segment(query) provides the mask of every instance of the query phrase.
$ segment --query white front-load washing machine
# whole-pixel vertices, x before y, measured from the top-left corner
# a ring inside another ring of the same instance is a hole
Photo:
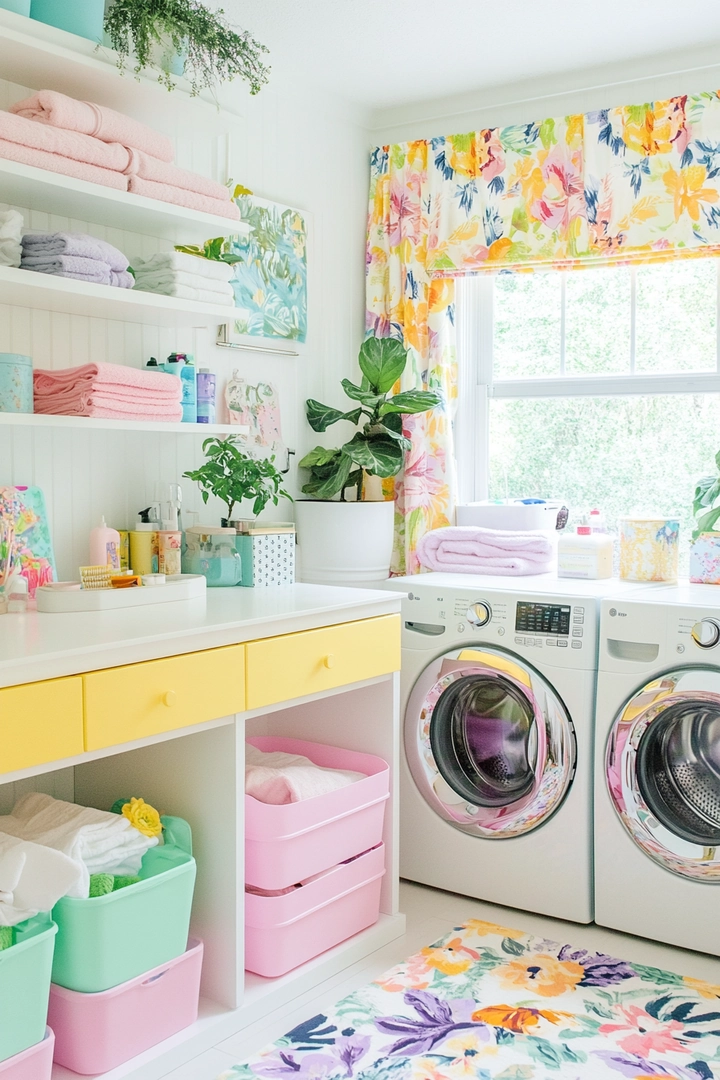
[[[580,922],[592,921],[592,761],[598,603],[608,583],[559,580],[552,575],[515,579],[431,573],[389,581],[388,587],[404,592],[403,619],[402,701],[405,753],[401,755],[400,818],[400,869],[407,879],[501,904]]]
[[[655,591],[642,600],[607,599],[602,603],[596,720],[595,845],[595,917],[598,924],[677,945],[720,955],[720,613],[720,600],[716,586],[678,586]]]

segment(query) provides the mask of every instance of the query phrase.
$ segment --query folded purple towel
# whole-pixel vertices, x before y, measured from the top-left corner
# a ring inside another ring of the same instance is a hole
[[[108,265],[110,269],[118,273],[128,270],[129,259],[118,249],[104,241],[86,234],[67,233],[59,232],[57,233],[27,234],[22,237],[23,254],[29,256],[53,256],[57,255],[74,256],[100,261]]]
[[[108,264],[97,260],[75,256],[57,256],[50,258],[22,256],[20,268],[53,276],[60,276],[123,288],[130,289],[134,287],[134,277],[126,271],[116,272],[111,269]]]

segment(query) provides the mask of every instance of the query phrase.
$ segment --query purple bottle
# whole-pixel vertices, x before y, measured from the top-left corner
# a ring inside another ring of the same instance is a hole
[[[199,368],[197,372],[197,424],[214,424],[216,415],[216,376],[206,368]]]

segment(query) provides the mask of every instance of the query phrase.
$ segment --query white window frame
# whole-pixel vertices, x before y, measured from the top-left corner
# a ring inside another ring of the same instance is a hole
[[[546,377],[494,379],[493,370],[494,303],[494,275],[477,275],[458,280],[456,300],[458,379],[458,403],[454,427],[459,502],[488,499],[489,486],[489,405],[491,398],[517,399],[522,398],[647,395],[720,393],[720,261],[718,259],[716,297],[716,368],[714,372],[669,374],[639,374],[635,372],[636,316],[636,267],[631,267],[631,316],[630,371],[622,375],[564,375],[565,339],[565,286],[567,273],[560,271],[562,300],[560,374]]]

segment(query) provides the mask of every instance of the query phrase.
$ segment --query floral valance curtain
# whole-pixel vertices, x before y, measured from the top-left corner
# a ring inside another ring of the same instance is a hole
[[[451,411],[455,380],[453,277],[463,274],[546,268],[569,269],[631,261],[649,262],[674,258],[720,254],[720,95],[715,92],[564,117],[376,148],[372,155],[367,257],[367,330],[402,337],[412,356],[405,385],[441,388],[447,405],[428,417],[408,418],[408,434],[414,442],[403,474],[396,484],[398,530],[395,570],[417,570],[414,549],[422,533],[452,520],[453,502]]]

